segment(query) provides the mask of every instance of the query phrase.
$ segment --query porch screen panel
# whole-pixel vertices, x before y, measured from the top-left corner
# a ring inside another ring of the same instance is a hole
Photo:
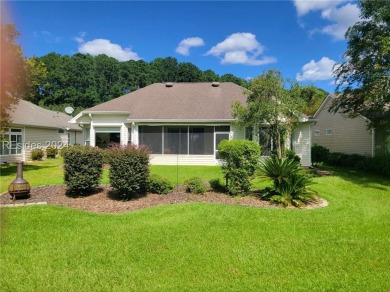
[[[198,155],[214,155],[214,127],[207,126],[205,127],[189,127],[189,154]]]
[[[186,127],[164,127],[164,154],[189,154],[187,153],[188,145],[188,128]]]
[[[139,144],[143,144],[148,146],[152,154],[162,154],[163,145],[162,144],[162,140],[163,136],[162,127],[160,126],[139,126]]]

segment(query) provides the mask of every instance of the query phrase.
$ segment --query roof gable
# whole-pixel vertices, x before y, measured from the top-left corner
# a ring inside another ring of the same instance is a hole
[[[208,83],[176,83],[170,84],[160,83],[156,83],[112,100],[101,104],[83,111],[85,113],[103,113],[129,112],[128,120],[232,120],[231,107],[233,101],[238,101],[246,104],[245,88],[230,82],[222,83]]]
[[[13,109],[9,112],[11,120],[11,124],[15,125],[32,126],[50,128],[60,128],[64,129],[68,128],[74,130],[82,130],[78,125],[71,124],[69,123],[70,117],[63,113],[55,111],[45,109],[34,104],[30,102],[20,99]]]

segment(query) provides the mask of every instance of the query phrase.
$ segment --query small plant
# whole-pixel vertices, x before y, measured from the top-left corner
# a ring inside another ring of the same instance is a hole
[[[186,191],[189,192],[198,194],[202,194],[206,192],[207,191],[207,187],[206,182],[202,179],[198,177],[192,177],[194,178],[187,179],[184,183],[186,187]]]
[[[103,157],[102,150],[98,148],[87,146],[75,146],[68,149],[63,153],[64,157],[64,170],[65,182],[68,187],[70,192],[77,192],[84,193],[99,185],[103,170],[102,166],[103,162]]]
[[[264,176],[270,178],[273,182],[273,190],[271,191],[267,190],[266,194],[270,199],[273,202],[287,206],[293,205],[299,207],[306,204],[314,199],[315,192],[312,191],[307,188],[311,181],[306,175],[300,172],[299,162],[295,160],[286,158],[280,159],[274,155],[265,160],[261,165],[260,170]]]
[[[284,154],[286,158],[287,158],[291,160],[297,161],[299,164],[301,160],[301,158],[293,151],[294,150],[286,149]]]
[[[311,157],[313,164],[323,163],[327,163],[329,158],[330,150],[325,147],[321,146],[317,144],[314,144],[311,148]]]
[[[213,179],[209,181],[211,189],[215,192],[224,193],[228,192],[228,190],[225,184],[221,183],[222,182],[218,179]]]
[[[151,175],[148,180],[148,192],[152,193],[161,194],[166,194],[170,193],[173,189],[174,186],[173,185],[169,180],[158,175]]]
[[[38,160],[38,161],[42,160],[42,159],[44,155],[44,153],[42,149],[36,148],[37,149],[33,149],[31,153],[31,159],[35,161]]]
[[[58,149],[54,147],[50,146],[46,148],[46,157],[50,159],[54,159],[56,156],[58,152]]]

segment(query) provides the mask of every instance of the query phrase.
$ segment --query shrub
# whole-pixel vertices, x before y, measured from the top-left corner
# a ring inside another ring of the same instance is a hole
[[[328,162],[329,154],[330,152],[328,151],[330,150],[325,147],[315,144],[311,147],[311,157],[313,164],[321,163],[326,163]]]
[[[286,149],[284,154],[286,158],[296,161],[296,162],[300,163],[301,159],[293,150],[287,149]]]
[[[218,179],[213,179],[209,181],[211,189],[215,192],[225,193],[229,191],[228,190],[225,184],[221,183],[222,182]]]
[[[94,187],[98,186],[101,178],[103,168],[102,167],[103,157],[101,149],[88,146],[75,146],[70,148],[69,148],[63,153],[64,157],[64,170],[65,182],[70,191],[83,193],[90,190]]]
[[[206,182],[202,179],[198,177],[192,177],[194,178],[187,179],[184,183],[186,187],[186,191],[189,192],[198,194],[202,194],[206,192],[207,190],[207,186]]]
[[[386,155],[382,155],[374,157],[366,157],[362,160],[357,163],[356,166],[357,169],[376,174],[386,177],[390,178],[390,155],[388,154]]]
[[[37,160],[41,161],[44,155],[44,153],[42,149],[36,148],[37,149],[33,149],[31,153],[31,159],[35,161]]]
[[[263,176],[270,178],[273,182],[273,191],[269,191],[265,192],[270,196],[271,201],[287,206],[291,205],[296,206],[301,206],[314,199],[314,192],[308,189],[307,186],[311,181],[306,175],[300,172],[299,162],[295,160],[287,158],[280,159],[274,155],[263,161],[260,167]]]
[[[146,193],[149,173],[149,152],[147,148],[143,146],[129,145],[122,146],[120,145],[112,145],[109,149],[110,171],[109,175],[111,186],[118,191],[120,196],[125,199],[129,199],[135,195],[140,195]]]
[[[51,159],[55,158],[58,152],[58,149],[54,147],[50,146],[46,148],[46,157]]]
[[[256,142],[245,140],[233,140],[229,141],[225,140],[218,145],[218,151],[221,159],[223,160],[222,171],[226,180],[227,180],[229,193],[233,195],[246,194],[250,191],[250,178],[254,173],[258,165],[260,154],[260,147]]]
[[[161,194],[166,194],[170,193],[173,189],[174,186],[173,185],[169,180],[158,175],[151,175],[148,180],[148,192],[152,193]]]

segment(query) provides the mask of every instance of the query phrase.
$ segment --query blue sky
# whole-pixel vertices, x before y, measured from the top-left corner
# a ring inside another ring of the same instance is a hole
[[[334,64],[341,61],[346,48],[344,33],[349,26],[359,20],[359,9],[354,1],[344,0],[287,0],[285,1],[117,1],[7,1],[1,12],[3,21],[13,22],[21,34],[19,41],[25,56],[42,56],[51,52],[69,55],[79,52],[95,55],[104,53],[123,61],[131,59],[142,59],[149,62],[158,57],[175,57],[180,62],[191,62],[202,70],[211,69],[220,75],[231,73],[244,79],[256,77],[271,68],[280,70],[284,77],[296,80],[303,84],[312,84],[331,92],[335,87],[331,71]]]

